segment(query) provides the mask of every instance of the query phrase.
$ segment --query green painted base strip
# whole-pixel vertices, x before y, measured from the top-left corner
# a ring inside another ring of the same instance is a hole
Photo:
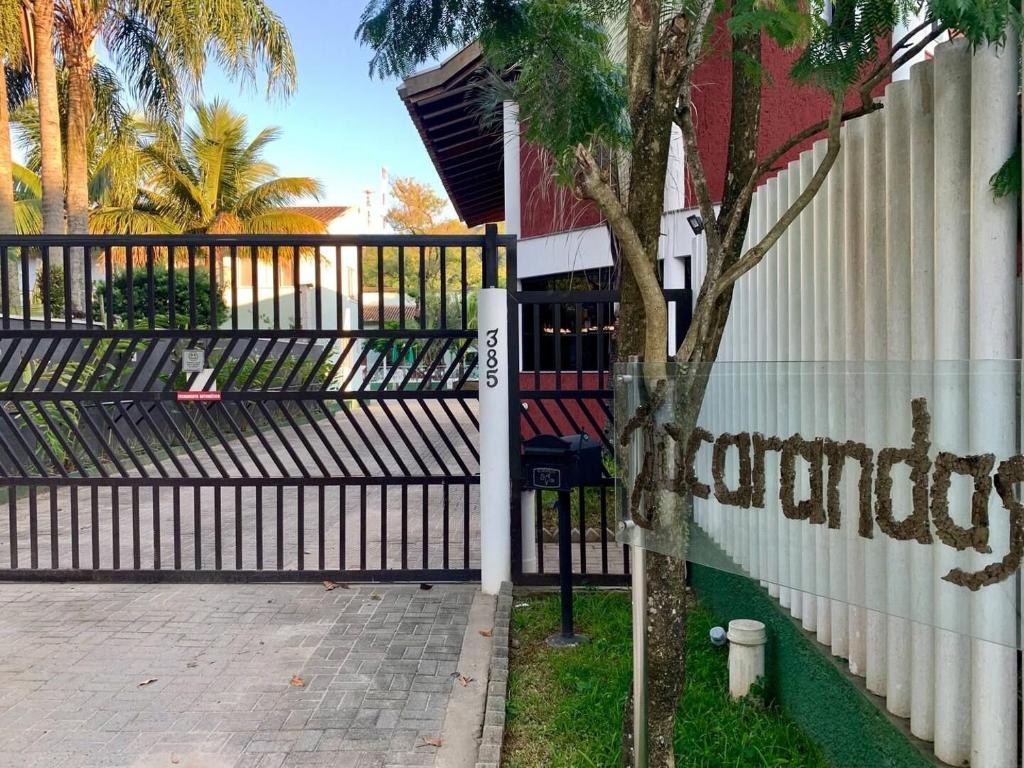
[[[873,704],[856,684],[845,676],[824,653],[824,648],[811,639],[768,595],[766,591],[748,577],[696,565],[690,565],[692,584],[702,603],[725,623],[736,618],[756,619],[766,625],[768,636],[766,652],[766,692],[821,746],[833,768],[932,768],[936,763],[922,752],[894,723]]]

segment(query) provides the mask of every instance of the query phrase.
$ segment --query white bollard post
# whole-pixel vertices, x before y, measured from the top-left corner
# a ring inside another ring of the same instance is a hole
[[[510,462],[508,327],[508,302],[506,289],[488,288],[478,292],[478,356],[479,360],[480,486],[481,583],[484,594],[497,594],[502,583],[511,579],[511,498]]]
[[[751,687],[765,674],[765,655],[766,633],[765,625],[759,621],[743,619],[729,621],[727,637],[730,644],[728,658],[730,695],[735,701],[749,695]]]

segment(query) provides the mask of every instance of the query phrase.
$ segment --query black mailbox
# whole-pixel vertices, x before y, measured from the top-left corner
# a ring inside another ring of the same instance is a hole
[[[602,451],[600,443],[590,439],[588,435],[582,433],[577,435],[563,436],[540,435],[525,441],[523,445],[523,481],[526,488],[559,491],[567,491],[577,487],[599,485],[602,481]]]

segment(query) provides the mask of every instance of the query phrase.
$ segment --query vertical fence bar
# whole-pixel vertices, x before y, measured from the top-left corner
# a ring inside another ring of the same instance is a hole
[[[161,518],[160,485],[154,485],[151,487],[152,519],[153,561],[153,569],[159,571],[161,568]]]
[[[198,485],[194,487],[193,498],[193,527],[194,565],[196,571],[202,570],[202,527],[201,504],[201,490]]]
[[[127,324],[129,329],[134,329],[135,323],[134,249],[130,244],[125,244],[124,248],[125,252],[125,286],[126,308]]]
[[[345,570],[347,563],[347,485],[338,485],[339,503],[339,570]]]
[[[11,287],[9,269],[9,251],[7,246],[0,246],[0,292],[0,311],[3,315],[2,322],[2,328],[7,331],[10,327],[10,299]]]
[[[218,571],[222,569],[222,508],[221,489],[218,485],[211,488],[213,494],[214,502],[214,568]]]
[[[153,247],[147,243],[145,250],[147,282],[147,313],[148,325],[150,329],[155,329],[156,325],[155,288],[155,268]]]
[[[168,323],[168,327],[172,329],[177,329],[176,302],[176,250],[175,246],[167,246],[166,251],[167,263],[166,267],[167,273]]]
[[[20,270],[22,298],[22,315],[23,327],[27,329],[31,327],[31,289],[29,272],[30,262],[30,248],[24,246],[21,250]]]
[[[240,485],[235,487],[235,496],[234,500],[235,512],[234,518],[235,526],[235,569],[240,571],[243,567],[243,544],[244,536],[243,532],[242,493],[242,488]]]
[[[131,504],[132,536],[132,555],[133,569],[137,571],[141,569],[141,542],[140,519],[140,512],[139,508],[140,494],[138,486],[132,486],[130,494]]]
[[[296,508],[297,539],[297,569],[300,571],[304,570],[305,521],[304,496],[304,488],[297,485],[296,490],[297,503]]]
[[[111,506],[111,517],[112,569],[116,571],[120,569],[120,499],[119,486],[111,485],[109,491]]]
[[[72,313],[73,301],[78,298],[73,296],[72,285],[71,249],[65,244],[62,248],[63,276],[62,274],[63,308],[64,322],[65,328],[70,329],[72,326]]]
[[[38,533],[37,500],[37,487],[31,486],[29,490],[29,525],[30,547],[30,565],[33,570],[38,569]]]
[[[180,487],[176,485],[172,487],[172,509],[173,531],[173,566],[175,570],[180,570],[182,566],[181,550],[182,546],[181,537],[181,500]]]
[[[58,488],[52,485],[48,494],[49,498],[50,546],[50,567],[55,569],[59,567],[59,525],[57,495]]]
[[[325,504],[326,506],[326,489],[324,485],[318,485],[318,538],[317,542],[318,546],[318,567],[321,571],[325,569],[325,537],[326,515]]]
[[[17,499],[18,491],[17,486],[11,485],[6,487],[8,506],[9,532],[9,560],[11,569],[17,569],[19,565],[18,513],[17,508]]]

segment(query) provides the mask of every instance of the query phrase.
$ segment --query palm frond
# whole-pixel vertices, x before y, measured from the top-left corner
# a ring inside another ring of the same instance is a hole
[[[307,215],[293,211],[281,210],[271,210],[250,218],[244,222],[244,233],[249,234],[267,235],[272,234],[326,234],[326,227],[322,222]]]
[[[14,182],[16,199],[41,199],[42,195],[42,187],[40,178],[37,173],[26,167],[17,163],[12,163],[12,173]]]
[[[157,212],[133,207],[101,207],[90,212],[89,223],[90,234],[177,234],[181,231],[174,222]]]
[[[318,180],[306,177],[280,177],[264,183],[246,192],[238,201],[237,210],[242,219],[261,215],[269,209],[285,206],[305,197],[320,198],[323,193],[323,186]]]

